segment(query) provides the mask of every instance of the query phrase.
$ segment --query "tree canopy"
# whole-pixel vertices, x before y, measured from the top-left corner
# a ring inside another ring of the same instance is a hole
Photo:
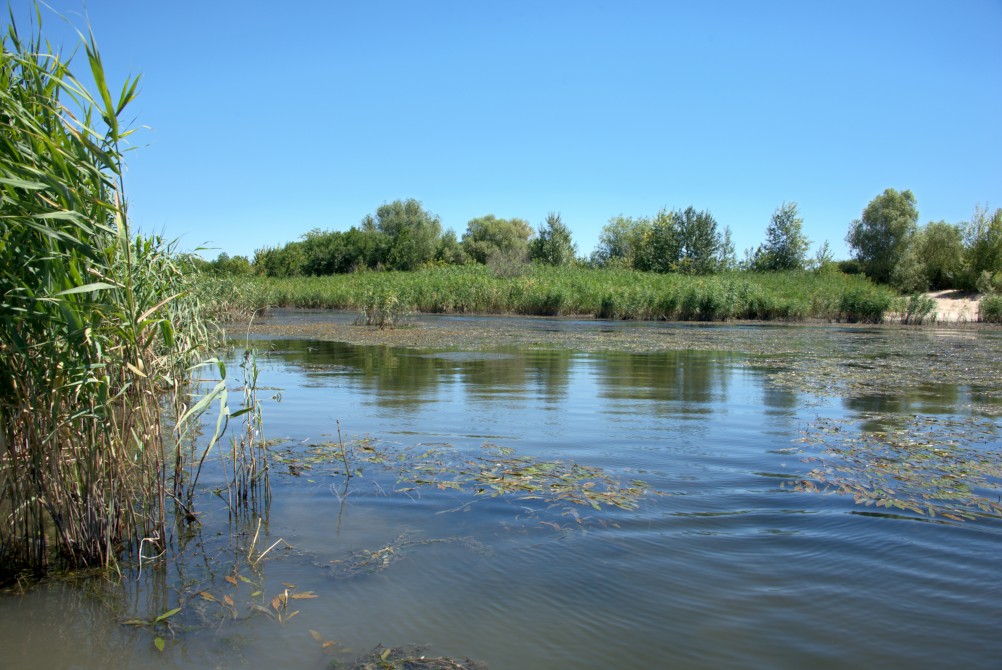
[[[485,216],[473,219],[468,222],[467,229],[462,238],[463,251],[476,263],[486,264],[492,256],[501,256],[514,260],[526,260],[528,253],[528,242],[534,231],[525,220],[517,218],[507,219],[496,218],[492,213]]]
[[[377,232],[385,236],[387,249],[384,262],[388,269],[403,270],[413,270],[434,259],[437,250],[442,229],[439,217],[424,210],[420,202],[414,199],[404,201],[398,200],[383,205],[377,208],[375,215],[367,215],[362,221],[362,232]]]
[[[802,231],[803,220],[800,216],[797,203],[784,203],[773,214],[766,232],[766,241],[758,249],[753,260],[753,268],[757,270],[770,271],[795,270],[803,269],[806,264],[806,258],[810,243]]]
[[[577,249],[572,240],[571,230],[563,223],[559,214],[550,212],[545,221],[538,229],[536,238],[531,241],[529,247],[529,256],[530,260],[553,266],[560,266],[569,264],[574,261]]]
[[[883,193],[874,198],[863,211],[861,218],[852,222],[846,240],[864,271],[871,279],[883,283],[889,283],[898,262],[904,258],[917,228],[918,213],[915,197],[910,190],[898,191],[887,188]]]
[[[610,219],[600,232],[598,245],[591,255],[592,264],[599,266],[617,266],[634,267],[636,257],[651,229],[651,221],[647,218],[633,218],[620,215]]]
[[[711,274],[719,269],[724,248],[724,238],[718,230],[717,222],[708,211],[698,211],[690,206],[684,210],[660,211],[646,232],[634,262],[636,269],[659,272],[678,272],[686,274]]]

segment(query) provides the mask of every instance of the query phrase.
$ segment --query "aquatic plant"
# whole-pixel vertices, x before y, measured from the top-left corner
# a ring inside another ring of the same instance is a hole
[[[218,337],[204,326],[203,306],[191,291],[186,262],[170,243],[158,238],[131,235],[123,181],[124,144],[132,132],[119,121],[135,97],[139,78],[126,79],[119,95],[113,97],[93,33],[80,38],[93,85],[89,90],[41,36],[41,12],[36,8],[37,25],[30,36],[22,37],[12,19],[4,32],[0,79],[0,468],[0,581],[22,570],[43,573],[55,558],[70,566],[113,565],[122,553],[153,545],[158,553],[166,543],[171,512],[182,511],[181,520],[193,518],[187,505],[174,506],[182,497],[184,463],[192,454],[184,446],[194,434],[196,419],[220,394],[189,407],[190,373]],[[220,402],[221,418],[229,414],[228,406]]]
[[[273,278],[205,275],[200,297],[219,315],[247,313],[265,306],[365,310],[367,321],[378,313],[380,296],[395,296],[399,304],[419,312],[548,315],[588,315],[615,319],[720,321],[729,319],[790,320],[814,319],[856,322],[879,322],[893,305],[894,293],[859,276],[798,271],[771,273],[740,272],[701,277],[640,272],[634,270],[527,265],[519,275],[501,276],[484,266],[430,267],[411,272],[368,272],[322,277]]]
[[[356,325],[374,326],[380,329],[392,329],[401,324],[407,310],[401,303],[396,294],[391,292],[373,292],[368,294],[360,307],[360,313],[356,320]]]
[[[935,313],[936,303],[931,297],[921,294],[915,294],[910,296],[906,299],[902,299],[903,305],[900,310],[902,317],[902,322],[908,324],[920,324],[925,322],[929,319],[935,319]]]
[[[902,421],[898,415],[878,415],[865,417],[874,428],[865,431],[853,425],[854,420],[818,420],[805,435],[804,442],[822,447],[823,454],[806,454],[805,461],[814,467],[794,485],[794,490],[851,495],[857,504],[930,517],[943,517],[954,521],[973,520],[981,517],[1002,518],[1002,506],[996,494],[1002,481],[1002,464],[998,452],[983,448],[984,443],[997,438],[998,427],[992,420],[954,419],[918,415]]]

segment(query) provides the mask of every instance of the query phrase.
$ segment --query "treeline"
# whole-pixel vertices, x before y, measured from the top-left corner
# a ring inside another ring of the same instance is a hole
[[[579,257],[571,232],[557,213],[550,213],[536,231],[523,218],[504,219],[489,215],[470,220],[461,238],[450,230],[443,231],[440,219],[413,199],[385,204],[348,231],[310,230],[301,240],[257,250],[253,259],[225,254],[201,266],[207,272],[223,275],[255,275],[273,277],[324,276],[366,270],[415,270],[426,267],[477,264],[492,266],[499,275],[514,275],[526,263],[560,266],[573,265],[695,275],[708,275],[737,269],[762,272],[833,268],[851,274],[861,274],[905,292],[953,288],[986,292],[1002,289],[1002,208],[991,214],[978,207],[969,223],[931,222],[920,228],[914,194],[887,189],[867,205],[860,219],[851,223],[846,239],[854,256],[849,261],[834,261],[827,240],[809,257],[810,242],[803,232],[803,221],[796,203],[784,203],[777,208],[766,228],[764,242],[737,260],[729,228],[720,226],[709,211],[693,209],[662,210],[652,217],[614,217],[602,228],[598,245],[589,257]]]
[[[945,221],[931,222],[922,227],[918,226],[919,215],[914,194],[908,190],[900,192],[888,189],[871,201],[864,210],[861,218],[852,222],[846,239],[854,253],[853,260],[842,265],[847,272],[862,272],[878,283],[889,284],[906,293],[945,289],[975,290],[981,293],[1002,292],[1002,208],[990,213],[986,207],[976,207],[970,222],[952,224]]]
[[[429,266],[462,265],[476,263],[501,267],[534,262],[555,265],[566,265],[575,261],[576,248],[571,238],[571,232],[558,214],[551,213],[536,231],[527,221],[518,218],[504,219],[489,215],[470,220],[461,239],[451,230],[443,231],[439,217],[426,211],[417,200],[411,199],[381,205],[373,215],[365,216],[360,226],[344,231],[311,230],[300,240],[277,247],[266,247],[256,251],[253,260],[221,254],[216,260],[203,265],[203,269],[216,274],[254,274],[271,277],[324,276],[365,270],[410,271]]]

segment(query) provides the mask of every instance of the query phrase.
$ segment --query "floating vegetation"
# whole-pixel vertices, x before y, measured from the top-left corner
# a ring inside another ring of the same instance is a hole
[[[566,503],[593,507],[596,511],[608,506],[629,510],[637,509],[641,498],[651,492],[646,483],[640,480],[634,480],[625,485],[599,468],[559,460],[547,461],[528,456],[519,456],[511,449],[486,442],[477,456],[470,458],[465,454],[457,454],[450,448],[432,448],[398,461],[404,465],[399,478],[401,492],[410,491],[412,486],[430,486],[439,489],[471,490],[478,496],[511,496],[519,500],[540,500],[552,504]]]
[[[461,660],[447,657],[430,657],[426,655],[426,647],[412,646],[389,648],[379,645],[369,653],[347,663],[334,662],[331,667],[336,670],[487,670],[488,666],[484,663],[465,658]]]
[[[364,549],[354,551],[339,559],[332,560],[325,566],[331,570],[335,578],[346,579],[362,575],[381,572],[405,557],[415,548],[439,544],[458,544],[481,554],[490,553],[486,546],[471,537],[439,538],[423,538],[416,532],[404,532],[387,545],[374,550]]]
[[[598,468],[569,461],[541,459],[517,454],[513,449],[485,442],[479,451],[461,450],[445,444],[396,447],[367,439],[346,444],[339,440],[303,446],[290,445],[271,454],[282,470],[294,476],[363,476],[364,465],[379,466],[378,472],[394,474],[397,480],[391,484],[393,493],[410,495],[421,490],[452,491],[469,497],[458,506],[444,511],[460,511],[482,498],[508,497],[520,501],[539,501],[582,520],[571,508],[583,506],[599,511],[604,508],[637,509],[644,497],[661,494],[639,478],[626,483]],[[349,494],[332,488],[340,498]]]
[[[998,427],[993,421],[974,419],[953,419],[928,416],[912,416],[903,421],[901,415],[871,414],[863,418],[874,430],[861,430],[854,420],[818,420],[804,438],[804,442],[824,448],[823,455],[804,458],[814,466],[805,478],[793,485],[794,490],[849,495],[859,504],[933,517],[939,516],[956,521],[1002,517],[999,488],[1002,483],[1002,452],[984,447],[986,442],[998,442]]]

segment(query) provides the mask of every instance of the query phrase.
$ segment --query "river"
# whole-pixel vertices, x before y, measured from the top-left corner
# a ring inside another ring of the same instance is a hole
[[[7,667],[326,667],[383,648],[422,644],[428,657],[472,658],[495,670],[559,668],[696,668],[997,667],[1002,656],[1002,518],[999,502],[1002,331],[976,328],[854,328],[838,326],[615,324],[592,321],[425,317],[417,323],[551,331],[587,338],[608,332],[630,333],[631,347],[575,346],[576,340],[529,346],[499,338],[496,346],[399,347],[258,334],[259,392],[271,457],[272,504],[264,518],[228,514],[218,471],[207,471],[198,505],[202,530],[173,538],[170,561],[154,561],[117,579],[52,580],[26,594],[0,597],[0,665]],[[273,316],[317,324],[344,322],[344,315]],[[646,349],[635,342],[670,342]]]

